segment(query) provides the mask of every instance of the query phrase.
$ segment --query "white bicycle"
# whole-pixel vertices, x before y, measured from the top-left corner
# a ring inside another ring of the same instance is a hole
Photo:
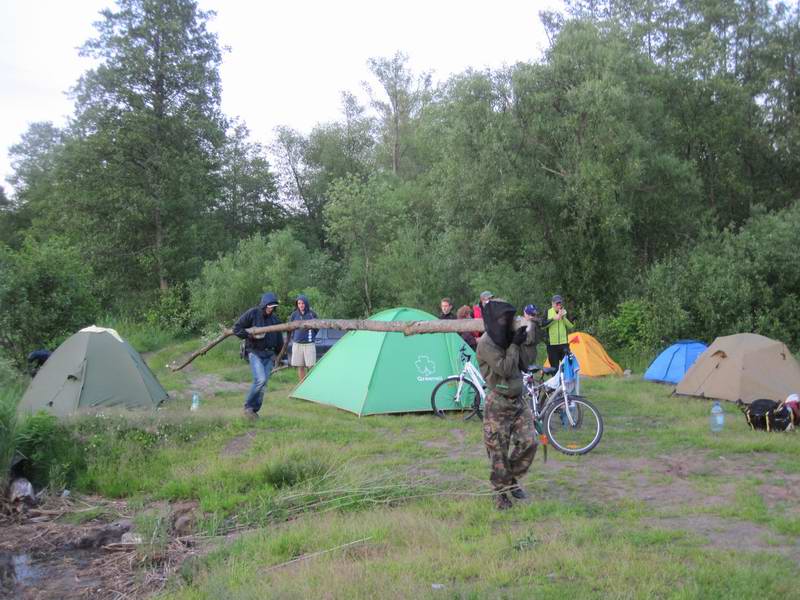
[[[529,371],[523,374],[524,396],[532,411],[535,429],[544,445],[550,444],[559,451],[568,455],[580,455],[588,453],[598,445],[603,435],[604,426],[602,417],[598,409],[584,397],[573,393],[577,380],[577,375],[568,379],[564,372],[565,362],[573,358],[569,354],[560,364],[558,368],[543,369],[537,366],[532,366]],[[541,374],[538,381],[535,376],[537,372]],[[551,376],[550,379],[544,380],[544,376]]]
[[[439,382],[433,390],[431,396],[431,404],[434,414],[444,419],[445,411],[461,411],[467,413],[463,420],[468,420],[474,416],[483,419],[482,408],[485,401],[485,381],[479,371],[472,363],[466,350],[466,346],[462,346],[460,352],[460,358],[464,366],[461,372],[457,375],[450,376]]]

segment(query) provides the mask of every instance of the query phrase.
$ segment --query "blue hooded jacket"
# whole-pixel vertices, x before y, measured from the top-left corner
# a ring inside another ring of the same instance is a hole
[[[295,302],[295,306],[297,307],[297,302],[301,300],[305,303],[305,312],[301,313],[298,308],[296,308],[289,318],[289,322],[300,320],[311,320],[319,318],[311,308],[308,299],[305,295],[300,294]],[[292,332],[292,343],[314,343],[318,330],[314,329],[297,329]]]
[[[264,308],[269,304],[279,305],[277,297],[274,293],[269,292],[262,295],[259,306],[251,308],[240,316],[233,328],[233,333],[238,337],[246,340],[246,349],[248,353],[252,353],[263,359],[279,353],[283,345],[283,334],[279,332],[264,333],[262,338],[254,338],[247,333],[246,329],[253,327],[262,327],[281,323],[274,311],[269,315],[264,314]]]

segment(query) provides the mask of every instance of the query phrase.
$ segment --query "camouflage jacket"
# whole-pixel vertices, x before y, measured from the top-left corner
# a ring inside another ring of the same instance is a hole
[[[478,341],[477,352],[478,364],[482,375],[486,381],[489,388],[504,396],[515,397],[521,395],[523,389],[522,380],[522,370],[536,360],[538,337],[538,328],[534,327],[528,333],[526,341],[520,346],[512,344],[505,350],[496,345],[487,334],[482,335]]]

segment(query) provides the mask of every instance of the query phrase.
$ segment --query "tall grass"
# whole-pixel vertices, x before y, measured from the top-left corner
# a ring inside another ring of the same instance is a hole
[[[0,387],[0,494],[4,491],[7,485],[12,461],[16,448],[16,433],[17,429],[16,406],[22,394],[22,385],[18,383],[14,383]]]

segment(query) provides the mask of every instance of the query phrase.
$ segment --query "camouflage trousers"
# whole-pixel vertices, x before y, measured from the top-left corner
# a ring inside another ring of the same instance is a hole
[[[537,448],[537,442],[531,409],[521,398],[508,398],[491,390],[486,400],[484,412],[484,440],[489,459],[491,472],[490,480],[495,490],[501,490],[513,485],[515,481],[527,472],[534,458]]]

